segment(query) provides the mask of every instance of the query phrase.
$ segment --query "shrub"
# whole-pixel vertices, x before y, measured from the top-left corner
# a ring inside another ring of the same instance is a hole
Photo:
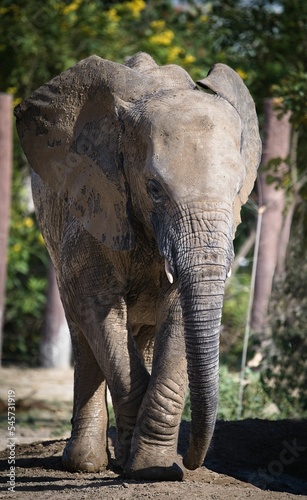
[[[44,242],[27,200],[27,190],[25,186],[26,172],[15,171],[13,179],[11,219],[8,254],[8,260],[6,294],[6,302],[4,322],[3,351],[4,362],[17,362],[32,366],[37,366],[40,338],[39,333],[42,325],[44,308],[46,300],[46,288],[47,284],[46,267],[48,260]]]

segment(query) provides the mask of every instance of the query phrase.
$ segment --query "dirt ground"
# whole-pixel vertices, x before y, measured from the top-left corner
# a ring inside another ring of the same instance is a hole
[[[71,410],[72,386],[72,371],[36,370],[19,370],[15,369],[0,369],[0,414],[1,418],[0,439],[0,498],[12,499],[19,495],[24,500],[60,497],[64,499],[88,500],[93,498],[110,500],[149,499],[210,499],[215,500],[226,499],[278,500],[300,498],[307,498],[307,422],[302,420],[272,421],[252,419],[235,422],[218,421],[212,445],[203,467],[193,472],[187,472],[183,482],[156,482],[127,480],[111,470],[105,470],[94,474],[68,473],[62,469],[61,456],[69,430],[68,424]],[[15,460],[15,491],[9,491],[9,439],[7,431],[7,392],[10,388],[16,392],[16,438],[13,453]],[[188,445],[189,423],[182,422],[179,441],[179,454],[183,454]],[[115,430],[110,429],[109,444],[112,453]]]

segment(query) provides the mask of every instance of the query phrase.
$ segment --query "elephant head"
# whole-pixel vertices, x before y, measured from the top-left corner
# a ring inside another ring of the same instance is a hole
[[[166,274],[172,286],[178,288],[183,317],[192,415],[190,449],[183,462],[187,468],[194,469],[202,463],[210,442],[216,418],[218,390],[219,333],[225,280],[233,258],[232,243],[241,208],[253,186],[260,158],[261,148],[254,102],[240,77],[226,65],[216,64],[206,78],[197,83],[210,92],[199,89],[184,70],[176,66],[159,67],[148,54],[139,53],[123,65],[92,56],[82,61],[39,89],[16,109],[17,123],[20,139],[31,166],[39,175],[67,204],[72,213],[94,237],[110,249],[119,252],[134,249],[137,228],[148,238],[155,239],[160,256],[164,258]]]

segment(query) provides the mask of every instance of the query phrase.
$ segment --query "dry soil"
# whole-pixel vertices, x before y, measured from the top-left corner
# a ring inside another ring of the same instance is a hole
[[[70,411],[72,390],[72,371],[64,372],[37,370],[23,371],[4,369],[0,370],[0,402],[2,410],[2,430],[0,436],[0,498],[16,499],[16,495],[25,500],[56,498],[88,500],[93,499],[173,499],[177,500],[204,499],[228,499],[277,500],[307,498],[307,422],[302,420],[292,420],[272,421],[253,419],[228,422],[218,421],[212,445],[203,467],[193,472],[187,472],[183,482],[164,482],[132,481],[121,477],[113,470],[104,470],[96,474],[70,473],[63,470],[61,463],[61,455],[67,435],[67,431],[61,436],[54,439],[54,423],[68,417]],[[16,408],[15,474],[16,484],[13,492],[8,490],[9,484],[8,444],[5,398],[9,388],[15,389],[17,401]],[[29,429],[25,425],[17,424],[26,404],[36,406],[36,416]],[[189,423],[183,422],[181,427],[179,443],[179,453],[183,454],[188,445]],[[112,451],[115,429],[110,430],[109,444]],[[39,415],[43,424],[43,430],[39,422]],[[48,417],[48,407],[51,412]]]

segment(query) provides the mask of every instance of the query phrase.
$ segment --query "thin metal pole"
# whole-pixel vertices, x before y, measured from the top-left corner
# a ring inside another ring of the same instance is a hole
[[[255,241],[252,272],[248,307],[246,319],[243,348],[241,363],[240,379],[238,400],[237,417],[238,421],[242,416],[243,396],[245,377],[246,364],[248,345],[251,329],[251,317],[254,297],[256,276],[257,270],[260,237],[263,213],[264,213],[266,209],[265,205],[258,208],[257,227]]]
[[[6,259],[9,228],[10,212],[10,198],[11,182],[12,160],[12,95],[0,93],[0,366],[2,357],[2,333],[4,309],[6,278],[6,272],[7,266]]]

